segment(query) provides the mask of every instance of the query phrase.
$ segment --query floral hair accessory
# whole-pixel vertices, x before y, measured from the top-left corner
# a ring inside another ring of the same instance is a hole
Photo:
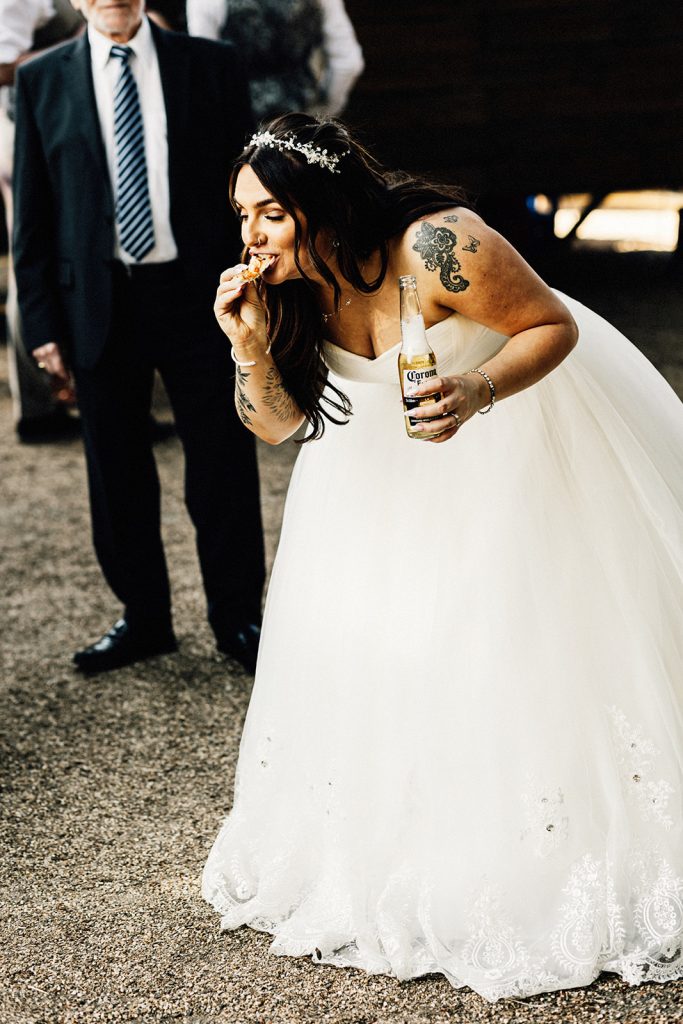
[[[348,150],[340,154],[328,153],[327,149],[323,149],[308,143],[300,143],[293,134],[282,138],[274,135],[267,130],[253,135],[248,146],[275,148],[282,152],[287,150],[298,152],[305,156],[308,164],[317,164],[333,173],[342,173],[337,169],[337,165],[342,157],[349,154]]]

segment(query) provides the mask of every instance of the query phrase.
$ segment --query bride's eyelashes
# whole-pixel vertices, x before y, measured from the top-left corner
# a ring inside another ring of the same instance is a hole
[[[271,215],[265,215],[264,219],[273,222],[279,222],[285,219],[285,214],[273,214]],[[239,214],[239,219],[242,223],[247,220],[247,214]]]

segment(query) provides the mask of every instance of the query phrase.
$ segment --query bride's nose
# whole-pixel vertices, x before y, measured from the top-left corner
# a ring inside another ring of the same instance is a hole
[[[250,225],[249,220],[243,222],[242,239],[246,247],[257,247],[265,244],[266,239],[262,231],[258,231],[254,226]]]

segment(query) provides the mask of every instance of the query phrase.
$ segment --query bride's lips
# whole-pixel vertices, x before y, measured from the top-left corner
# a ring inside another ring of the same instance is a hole
[[[277,254],[267,253],[260,253],[257,255],[268,257],[270,261],[268,265],[264,269],[261,276],[263,276],[269,272],[277,262],[278,258]]]
[[[248,264],[243,266],[235,279],[241,285],[256,281],[266,273],[275,258],[273,254],[257,252],[253,250],[249,250],[249,260]]]

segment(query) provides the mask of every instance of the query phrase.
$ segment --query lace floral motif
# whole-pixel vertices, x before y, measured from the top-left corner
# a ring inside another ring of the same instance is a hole
[[[637,852],[634,858],[634,873],[637,880],[635,888],[637,899],[635,910],[635,918],[639,933],[648,953],[667,958],[680,953],[683,934],[683,879],[676,876],[671,866],[655,846],[649,846]]]
[[[554,988],[558,978],[543,969],[541,961],[532,957],[504,908],[502,890],[486,882],[483,888],[472,904],[470,915],[471,927],[470,936],[462,951],[462,960],[485,977],[486,998],[496,999],[530,990],[537,991],[544,987]],[[483,991],[482,986],[479,982],[476,989]]]
[[[473,904],[471,914],[472,927],[469,940],[463,950],[463,960],[493,979],[497,979],[511,971],[518,964],[528,960],[528,952],[515,933],[501,906],[501,894],[492,885],[486,885]]]
[[[637,905],[636,916],[642,934],[650,939],[650,945],[667,957],[675,954],[680,947],[683,918],[683,905],[681,901],[682,881],[676,878],[670,866],[663,862],[661,866],[660,874],[649,892]]]
[[[243,867],[233,855],[228,871],[215,873],[205,894],[224,915],[222,927],[233,928],[245,923],[274,935],[273,951],[290,956],[310,955],[315,948],[315,959],[341,966],[354,966],[408,978],[442,969],[456,985],[467,984],[490,1000],[526,996],[575,984],[589,984],[603,970],[619,973],[629,984],[683,978],[683,882],[655,844],[637,849],[629,865],[615,868],[607,858],[601,859],[587,853],[572,865],[563,893],[564,897],[549,941],[538,941],[539,952],[533,954],[524,937],[521,921],[515,920],[511,895],[484,877],[470,906],[466,941],[448,945],[436,930],[428,912],[433,893],[421,900],[419,916],[423,933],[410,931],[413,895],[420,884],[419,876],[399,873],[389,881],[376,907],[373,925],[364,919],[357,941],[352,940],[357,923],[333,875],[318,880],[315,891],[303,891],[279,907],[253,890],[251,899],[243,902],[235,891],[245,884]],[[313,894],[316,911],[305,924],[295,917]],[[628,902],[619,901],[615,879],[621,878],[626,867]],[[272,884],[270,876],[254,889]]]
[[[403,979],[441,970],[455,985],[469,985],[491,1001],[591,983],[603,970],[619,973],[629,984],[683,978],[683,886],[674,836],[664,835],[675,825],[668,806],[675,789],[662,777],[659,749],[616,708],[609,709],[622,786],[638,813],[634,821],[624,817],[622,801],[616,800],[617,823],[601,843],[597,829],[587,830],[582,854],[570,860],[569,842],[580,843],[583,823],[573,818],[578,806],[570,777],[557,786],[551,772],[529,776],[521,796],[519,870],[542,880],[543,907],[527,906],[518,893],[497,883],[515,875],[506,863],[500,877],[489,869],[487,877],[480,877],[481,867],[452,876],[456,893],[471,892],[470,908],[464,920],[459,897],[451,919],[444,906],[439,878],[430,877],[429,866],[410,858],[409,848],[404,866],[389,862],[380,886],[360,901],[341,849],[350,811],[344,788],[345,766],[330,756],[323,770],[306,777],[305,809],[324,843],[307,845],[298,822],[279,822],[276,844],[268,832],[268,821],[246,819],[239,799],[210,859],[204,878],[204,895],[222,912],[224,929],[246,924],[274,935],[273,952],[292,956],[311,955],[317,961],[396,975]],[[277,731],[268,725],[251,748],[249,789],[271,788],[287,764]],[[552,860],[529,864],[532,855]]]
[[[620,709],[613,706],[609,709],[619,764],[624,768],[625,786],[629,800],[636,805],[644,819],[657,821],[667,830],[673,827],[673,820],[667,812],[669,800],[674,791],[673,786],[663,778],[653,779],[651,775],[655,768],[660,753],[655,744],[645,737],[640,729],[632,725]]]
[[[538,780],[530,777],[527,790],[522,796],[522,803],[525,811],[526,827],[521,834],[522,840],[529,840],[532,844],[535,855],[542,858],[547,857],[560,847],[568,835],[569,818],[562,814],[564,796],[561,789],[551,789]]]
[[[567,898],[560,908],[561,919],[552,936],[551,945],[554,956],[570,975],[581,978],[598,963],[601,952],[619,953],[624,946],[625,932],[622,916],[615,895],[613,882],[605,862],[598,861],[591,854],[586,854],[573,866],[567,886],[563,890]]]

